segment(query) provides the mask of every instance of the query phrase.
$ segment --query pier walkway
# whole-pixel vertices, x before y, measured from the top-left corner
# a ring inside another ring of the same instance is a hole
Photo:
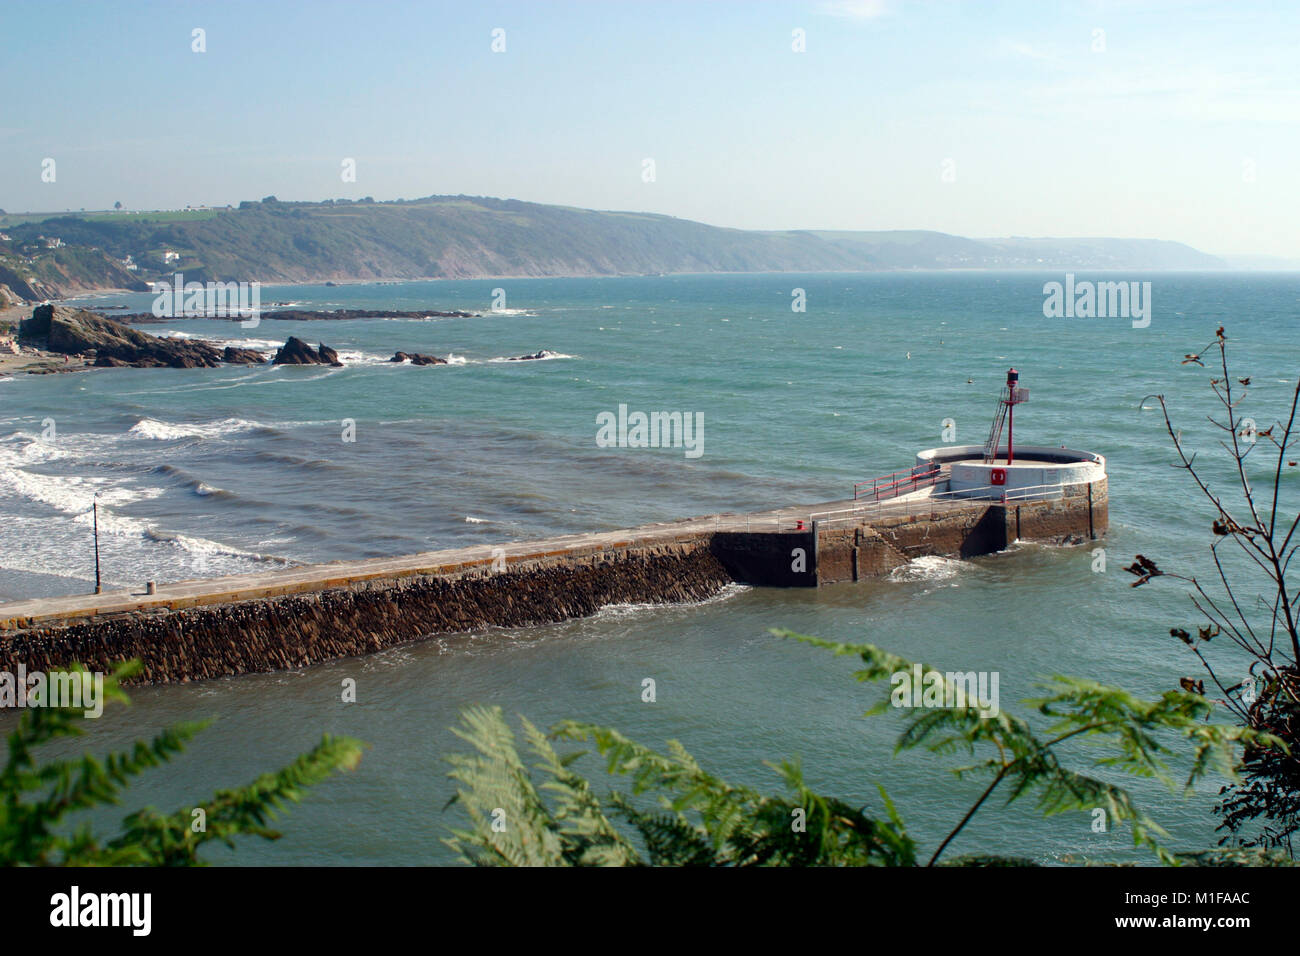
[[[681,603],[706,599],[735,583],[764,587],[812,587],[881,577],[917,558],[932,555],[969,557],[1000,552],[1017,539],[1080,544],[1104,533],[1107,521],[1107,481],[1023,488],[950,491],[941,484],[883,500],[842,500],[754,513],[717,514],[622,529],[368,559],[308,565],[208,579],[173,582],[95,594],[30,599],[0,605],[0,671],[56,671],[78,664],[104,672],[122,660],[141,660],[140,681],[160,683],[208,679],[293,668],[367,654],[436,635],[544,625],[590,615],[611,604]]]
[[[400,556],[293,566],[285,569],[159,584],[154,594],[148,594],[143,579],[139,588],[83,595],[38,598],[0,604],[0,632],[110,614],[170,610],[259,599],[353,585],[377,579],[389,580],[418,575],[454,575],[573,554],[580,555],[721,533],[759,535],[809,532],[819,515],[828,523],[970,509],[972,502],[931,498],[931,488],[883,501],[843,500],[746,514],[726,513],[650,524],[629,529],[564,535],[542,539],[432,551]]]

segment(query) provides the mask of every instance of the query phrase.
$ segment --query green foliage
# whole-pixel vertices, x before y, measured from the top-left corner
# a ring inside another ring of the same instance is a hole
[[[618,815],[631,823],[645,840],[652,865],[679,864],[741,866],[766,865],[911,865],[915,860],[914,847],[884,790],[880,790],[887,818],[879,821],[844,801],[819,795],[807,786],[799,763],[766,764],[779,774],[790,796],[766,796],[750,788],[731,785],[702,769],[678,741],[668,741],[668,754],[657,753],[606,727],[568,721],[553,729],[557,738],[591,742],[606,761],[607,773],[632,779],[632,795],[653,794],[658,799],[659,813],[637,808],[628,796],[616,793],[610,799]]]
[[[875,821],[848,804],[817,795],[807,787],[797,764],[776,767],[793,796],[769,798],[749,788],[733,786],[703,770],[679,742],[669,741],[667,754],[648,749],[607,728],[573,722],[558,725],[555,738],[591,742],[605,759],[608,773],[632,778],[632,795],[615,792],[602,804],[587,781],[570,768],[583,752],[559,756],[546,736],[521,717],[525,738],[544,782],[537,786],[518,754],[513,735],[500,709],[470,708],[462,714],[462,726],[453,730],[477,750],[477,756],[449,755],[458,791],[452,802],[462,805],[472,826],[454,829],[446,843],[466,862],[478,865],[669,865],[700,866],[815,865],[911,865],[915,848],[886,798],[888,822]],[[658,797],[658,809],[638,805],[633,796],[648,792]],[[614,820],[628,824],[628,832],[621,831]]]
[[[132,777],[171,760],[205,724],[184,722],[162,732],[150,742],[138,741],[131,750],[100,759],[88,754],[76,759],[39,763],[35,750],[50,741],[83,735],[81,708],[34,707],[24,710],[16,728],[8,737],[8,758],[0,774],[0,863],[7,865],[199,865],[199,846],[215,840],[233,847],[236,836],[247,835],[273,840],[280,836],[268,825],[288,802],[297,802],[306,790],[340,769],[352,769],[360,758],[362,744],[348,738],[323,737],[321,743],[279,772],[265,774],[246,787],[220,791],[206,802],[165,814],[148,807],[126,816],[121,833],[105,839],[85,825],[71,827],[70,815],[106,804],[118,804]],[[104,703],[130,703],[119,684],[139,671],[138,663],[123,664],[104,679]],[[195,833],[193,809],[204,810],[204,828]]]
[[[1166,864],[1177,864],[1176,856],[1159,842],[1166,832],[1135,804],[1128,791],[1094,775],[1062,764],[1062,745],[1077,738],[1099,744],[1100,755],[1088,762],[1092,771],[1117,771],[1134,776],[1159,779],[1172,789],[1180,788],[1169,768],[1169,757],[1190,756],[1190,766],[1180,787],[1186,793],[1211,772],[1235,780],[1239,746],[1284,747],[1278,738],[1236,725],[1208,723],[1215,706],[1200,694],[1169,690],[1153,701],[1143,701],[1121,689],[1059,675],[1045,683],[1046,696],[1025,702],[1051,721],[1041,736],[1026,721],[1003,711],[984,718],[979,701],[956,707],[918,709],[908,720],[895,749],[924,748],[936,753],[964,752],[980,759],[951,771],[959,777],[986,776],[991,781],[975,805],[933,854],[932,864],[986,800],[999,788],[1005,792],[1007,805],[1029,795],[1044,816],[1103,808],[1109,821],[1130,823],[1135,845],[1148,847]],[[866,666],[854,674],[861,681],[888,680],[894,673],[911,671],[914,663],[873,646],[833,643],[787,631],[775,631],[779,635],[861,659]],[[867,712],[872,715],[890,709],[887,698]],[[1165,739],[1181,740],[1184,747],[1176,752]]]
[[[448,758],[454,769],[449,775],[461,785],[452,802],[460,802],[470,819],[472,830],[452,830],[452,838],[444,841],[466,861],[479,865],[627,865],[639,862],[635,851],[605,816],[588,783],[568,769],[572,758],[561,758],[541,732],[526,720],[522,721],[525,739],[546,781],[537,788],[518,753],[514,736],[499,709],[470,708],[462,714],[462,727],[452,730],[478,750],[478,756],[453,755]],[[542,790],[553,794],[553,806],[544,801]]]
[[[638,865],[717,866],[788,865],[911,866],[917,863],[916,846],[882,787],[884,818],[874,818],[847,801],[817,794],[807,785],[798,762],[771,763],[788,792],[775,797],[730,784],[703,769],[678,741],[668,741],[666,754],[652,750],[607,727],[571,721],[556,724],[548,737],[521,717],[525,738],[543,782],[539,786],[517,751],[513,735],[500,709],[473,708],[462,714],[462,727],[454,731],[478,752],[448,757],[459,790],[449,805],[459,803],[469,817],[470,827],[453,829],[448,843],[465,862],[478,865]],[[1130,793],[1101,776],[1120,774],[1161,780],[1173,790],[1188,791],[1210,774],[1236,779],[1238,747],[1283,747],[1276,737],[1240,726],[1209,723],[1215,707],[1201,695],[1171,690],[1150,702],[1093,681],[1056,676],[1045,684],[1045,696],[1027,702],[1047,724],[1038,732],[1025,719],[1003,712],[989,715],[979,700],[944,708],[917,708],[907,716],[896,750],[922,748],[938,754],[961,753],[976,759],[951,771],[960,778],[975,776],[990,780],[981,795],[929,858],[933,866],[972,818],[999,789],[1006,805],[1030,797],[1043,816],[1104,809],[1110,822],[1130,824],[1135,845],[1148,848],[1166,865],[1281,865],[1271,854],[1216,851],[1178,855],[1161,844],[1165,833],[1134,801]],[[859,681],[881,681],[913,670],[914,663],[873,646],[831,643],[785,630],[774,634],[861,659],[866,666],[854,673]],[[551,741],[592,743],[611,777],[630,780],[630,794],[614,790],[603,802],[572,766],[584,752],[558,756]],[[942,864],[979,867],[1033,865],[1022,858],[976,855],[953,858]],[[1077,756],[1078,743],[1097,744],[1091,760]],[[1175,759],[1189,764],[1180,780],[1170,768]],[[867,712],[868,716],[892,709],[887,698]],[[949,700],[961,700],[945,676]]]

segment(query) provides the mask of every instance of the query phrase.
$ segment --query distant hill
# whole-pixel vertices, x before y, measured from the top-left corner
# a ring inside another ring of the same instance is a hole
[[[1248,271],[1282,271],[1291,272],[1300,271],[1300,260],[1291,258],[1257,255],[1231,255],[1223,257],[1229,268]]]
[[[1178,242],[1161,240],[1098,238],[1070,239],[1044,238],[1009,238],[975,239],[925,231],[847,232],[818,231],[812,234],[870,258],[878,268],[905,269],[1028,269],[1053,270],[1120,269],[1157,270],[1210,270],[1227,268],[1225,261]]]
[[[598,211],[479,197],[435,196],[411,201],[278,202],[273,196],[232,209],[156,213],[20,214],[0,217],[10,241],[0,243],[0,265],[19,283],[34,279],[40,290],[127,287],[180,270],[193,279],[300,282],[313,280],[451,278],[498,276],[578,276],[714,272],[819,272],[912,269],[1223,269],[1224,262],[1178,243],[1153,240],[1087,239],[971,239],[934,232],[755,231],[721,228],[662,215]],[[64,248],[46,249],[49,239],[61,240]]]

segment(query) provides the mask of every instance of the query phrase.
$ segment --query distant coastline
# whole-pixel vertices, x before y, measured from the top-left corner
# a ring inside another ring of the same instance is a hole
[[[272,197],[181,219],[164,212],[116,213],[13,214],[0,217],[0,284],[29,302],[116,290],[146,292],[152,282],[178,272],[195,281],[255,281],[267,285],[609,277],[776,273],[818,274],[911,271],[1073,270],[1196,271],[1231,268],[1228,261],[1171,240],[1109,238],[971,238],[929,230],[741,230],[650,213],[589,210],[486,197],[432,196],[414,200],[282,202]]]

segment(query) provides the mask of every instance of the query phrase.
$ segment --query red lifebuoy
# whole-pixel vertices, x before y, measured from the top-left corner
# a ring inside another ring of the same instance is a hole
[[[992,485],[1005,485],[1007,476],[1006,469],[996,468],[991,470],[991,475],[990,479]]]

